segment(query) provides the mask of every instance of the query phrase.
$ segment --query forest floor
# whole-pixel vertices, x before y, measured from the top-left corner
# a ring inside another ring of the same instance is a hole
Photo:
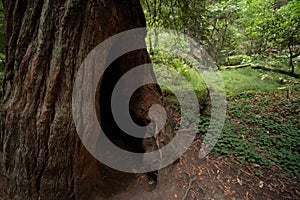
[[[296,178],[289,178],[279,167],[273,167],[270,169],[259,169],[264,171],[264,177],[259,177],[253,172],[252,167],[259,168],[261,166],[249,163],[241,164],[233,158],[229,156],[222,156],[216,157],[212,155],[207,156],[206,159],[199,159],[198,156],[200,141],[195,141],[193,145],[188,150],[173,167],[163,170],[158,177],[158,183],[155,189],[151,191],[145,190],[147,183],[145,177],[141,176],[123,192],[110,198],[116,200],[172,200],[176,199],[185,200],[269,200],[284,200],[286,199],[295,200],[300,198],[300,194]]]
[[[206,119],[199,122],[206,125],[199,127],[199,137],[182,157],[171,167],[161,170],[158,176],[157,186],[152,190],[145,175],[141,175],[134,178],[127,188],[110,198],[114,200],[172,200],[176,199],[185,200],[291,200],[300,199],[300,185],[299,181],[300,159],[299,153],[300,129],[300,84],[299,80],[269,72],[264,72],[260,70],[246,69],[237,69],[228,71],[222,71],[222,76],[227,90],[228,108],[227,117],[222,134],[212,152],[204,159],[200,159],[198,156],[203,136],[207,128]],[[179,124],[180,114],[176,100],[168,97],[167,107],[175,121]]]
[[[141,175],[131,180],[131,184],[117,195],[112,196],[110,199],[117,200],[173,200],[177,199],[184,200],[274,200],[293,200],[300,199],[300,187],[297,177],[292,175],[288,175],[287,170],[283,167],[274,163],[271,165],[265,165],[258,160],[251,160],[253,155],[244,155],[242,151],[237,155],[220,155],[212,151],[205,159],[200,159],[198,156],[202,140],[200,136],[182,157],[171,167],[164,169],[159,173],[157,186],[152,190],[145,175]],[[289,158],[282,158],[291,168],[293,164],[289,162]],[[245,152],[251,151],[251,146],[243,146]],[[236,123],[236,118],[231,116],[230,122]],[[224,147],[222,146],[216,147],[217,151]],[[240,150],[233,148],[233,153]],[[176,120],[176,112],[172,115]],[[240,135],[243,129],[238,129]],[[299,162],[299,157],[297,157],[295,162]],[[238,143],[243,144],[242,138]],[[243,162],[238,158],[245,158]],[[227,141],[221,140],[221,144]],[[239,123],[243,123],[241,118]],[[266,145],[266,148],[272,148]]]

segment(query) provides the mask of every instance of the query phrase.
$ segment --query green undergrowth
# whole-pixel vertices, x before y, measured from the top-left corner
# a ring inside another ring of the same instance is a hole
[[[283,92],[283,94],[286,90],[293,91],[300,91],[300,80],[291,77],[287,75],[284,75],[272,72],[267,72],[262,70],[247,68],[239,68],[241,69],[236,69],[222,70],[221,73],[225,86],[227,94],[230,95],[235,95],[243,93],[269,92]]]
[[[265,168],[269,168],[274,165],[282,168],[288,175],[300,178],[300,148],[299,144],[300,140],[300,80],[284,75],[249,68],[222,70],[221,74],[226,89],[228,106],[226,119],[222,134],[213,150],[216,155],[229,155],[235,157],[240,163],[250,162]],[[204,136],[210,123],[209,111],[201,114],[199,121],[199,134]],[[198,96],[200,107],[209,105],[209,101],[207,98],[207,91],[203,85],[200,87],[193,85]],[[180,106],[175,96],[167,88],[163,88],[164,100],[173,104],[173,109],[180,113]],[[257,175],[263,176],[262,172],[258,169],[254,169]]]
[[[285,95],[280,94],[260,93],[254,94],[243,94],[228,98],[228,112],[226,121],[223,129],[223,133],[213,151],[218,155],[223,154],[231,155],[237,158],[241,163],[248,162],[255,163],[263,167],[267,168],[275,165],[279,166],[290,175],[300,177],[300,148],[299,144],[300,138],[300,93],[294,93],[288,100]]]

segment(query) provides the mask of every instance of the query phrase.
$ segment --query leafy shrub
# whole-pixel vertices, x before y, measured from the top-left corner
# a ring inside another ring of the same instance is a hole
[[[235,65],[238,65],[248,63],[252,62],[251,61],[251,57],[246,55],[236,55],[232,56],[229,56],[226,61],[227,62],[222,64],[225,65],[231,66]]]

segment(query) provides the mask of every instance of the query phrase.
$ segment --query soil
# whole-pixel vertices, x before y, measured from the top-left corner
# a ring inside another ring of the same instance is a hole
[[[270,200],[283,200],[288,199],[293,200],[300,199],[299,187],[296,179],[287,177],[281,169],[277,167],[269,169],[260,169],[260,165],[247,163],[242,165],[233,158],[226,156],[216,157],[212,154],[203,159],[198,158],[199,149],[201,142],[199,140],[194,142],[187,152],[183,155],[177,163],[167,169],[164,169],[159,173],[157,186],[151,191],[149,191],[149,183],[143,174],[137,178],[135,184],[129,185],[127,189],[117,195],[112,196],[110,199],[115,200],[173,200],[177,199],[184,200]],[[264,173],[259,176],[255,174],[253,169],[258,169]]]

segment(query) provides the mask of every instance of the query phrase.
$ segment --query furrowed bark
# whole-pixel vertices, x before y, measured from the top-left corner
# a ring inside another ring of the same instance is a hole
[[[96,197],[105,199],[107,195],[105,189],[106,182],[103,177],[109,175],[104,172],[105,167],[89,154],[82,144],[76,132],[71,113],[72,91],[76,73],[87,54],[97,45],[104,40],[117,33],[133,28],[145,26],[145,20],[138,0],[120,1],[64,0],[60,1],[52,0],[15,1],[4,0],[5,16],[5,29],[7,44],[5,75],[3,89],[1,117],[0,152],[1,173],[5,175],[7,184],[7,189],[12,198],[31,199],[90,199]],[[151,103],[161,103],[158,89],[155,85],[142,88],[139,93],[140,98],[134,98],[133,115],[136,121],[147,123],[147,112],[140,113],[140,108],[148,108]],[[140,51],[121,59],[117,64],[118,70],[112,72],[118,76],[136,64],[149,62],[147,51]],[[153,76],[152,72],[141,76]],[[104,124],[106,119],[102,119],[101,113],[100,121]],[[132,141],[139,144],[143,141]],[[108,99],[101,103],[107,104]],[[113,135],[113,127],[110,131]]]

